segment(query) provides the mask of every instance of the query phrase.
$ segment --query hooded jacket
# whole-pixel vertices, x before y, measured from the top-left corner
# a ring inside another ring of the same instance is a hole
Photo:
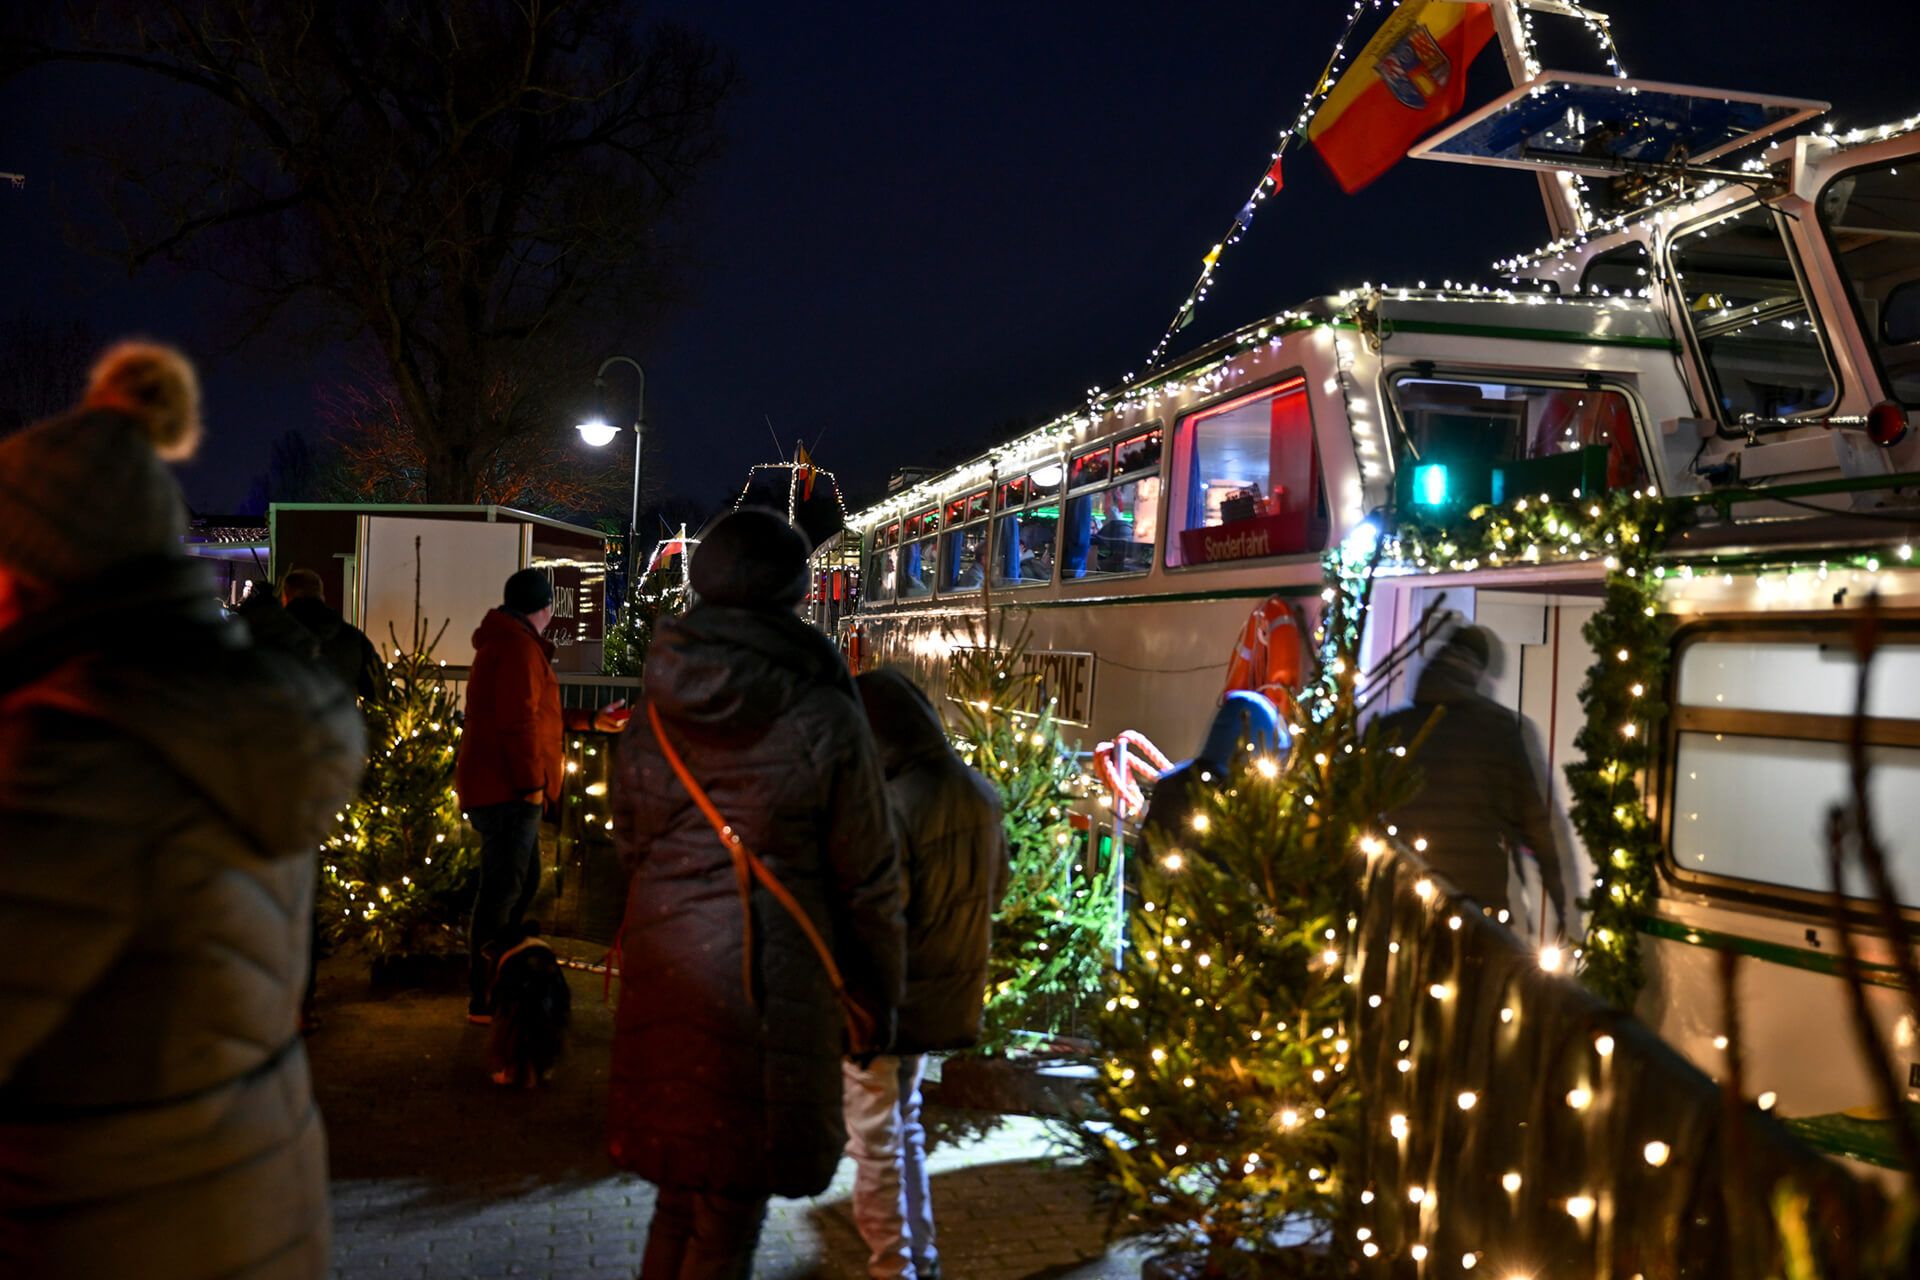
[[[769,892],[752,888],[752,996],[743,991],[744,914],[730,855],[667,763],[643,711],[634,715],[618,750],[614,811],[616,844],[632,875],[622,935],[622,989],[616,1019],[610,1090],[609,1151],[615,1163],[661,1186],[746,1197],[816,1195],[828,1186],[844,1146],[841,1074],[844,1020],[824,967],[802,931]],[[660,626],[645,671],[645,695],[657,708],[675,748],[726,820],[799,902],[832,951],[852,994],[889,1033],[902,984],[902,884],[873,742],[846,668],[827,639],[791,614],[705,605]]]
[[[563,780],[563,722],[558,681],[551,665],[554,648],[523,616],[503,608],[491,608],[472,637],[475,651],[465,694],[465,718],[455,772],[455,789],[464,810],[545,796],[547,804],[559,803]]]
[[[317,597],[297,597],[285,604],[285,612],[315,637],[321,662],[362,698],[374,698],[380,693],[382,666],[377,652],[366,634],[348,623],[340,613]]]
[[[906,989],[899,1013],[895,1052],[906,1055],[971,1047],[981,1032],[993,916],[1006,891],[1010,875],[1010,856],[999,794],[988,781],[958,758],[930,701],[903,673],[885,669],[863,675],[856,681],[877,742],[899,840],[906,891]]]
[[[347,691],[294,657],[253,647],[243,624],[222,619],[204,566],[173,556],[90,585],[85,599],[30,616],[0,632],[0,989],[0,1275],[57,1280],[137,1275],[146,1280],[318,1280],[328,1273],[327,1148],[296,1026],[306,978],[317,847],[363,765],[362,725]]]
[[[1537,859],[1543,888],[1559,907],[1563,924],[1570,908],[1559,841],[1543,793],[1545,759],[1526,719],[1479,692],[1479,669],[1444,650],[1422,670],[1412,704],[1383,718],[1384,729],[1409,743],[1438,711],[1442,713],[1414,757],[1425,781],[1415,799],[1388,816],[1405,832],[1429,840],[1424,858],[1466,895],[1491,908],[1504,908],[1508,902],[1508,865],[1524,847]]]

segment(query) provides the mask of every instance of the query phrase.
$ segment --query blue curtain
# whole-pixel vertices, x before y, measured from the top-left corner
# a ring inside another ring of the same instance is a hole
[[[1085,576],[1091,542],[1093,497],[1086,495],[1068,499],[1065,505],[1064,520],[1066,526],[1063,550],[1062,578],[1077,579]]]
[[[1203,527],[1206,522],[1206,506],[1201,480],[1201,444],[1198,424],[1192,428],[1193,436],[1189,452],[1189,463],[1186,490],[1186,509],[1183,529],[1195,529]]]
[[[998,566],[995,577],[996,585],[1017,582],[1022,578],[1020,568],[1023,549],[1021,541],[1020,519],[1018,515],[1008,515],[1000,519],[996,534],[996,547]]]

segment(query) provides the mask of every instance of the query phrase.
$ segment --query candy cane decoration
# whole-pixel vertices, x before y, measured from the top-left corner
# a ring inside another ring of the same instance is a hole
[[[1173,767],[1173,763],[1150,739],[1137,731],[1125,730],[1113,740],[1099,743],[1095,749],[1095,761],[1100,776],[1112,794],[1116,812],[1123,818],[1136,816],[1144,811],[1147,802],[1140,780],[1154,781]]]

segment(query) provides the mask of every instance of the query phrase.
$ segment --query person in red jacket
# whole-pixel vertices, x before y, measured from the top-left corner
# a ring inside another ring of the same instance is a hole
[[[619,703],[595,713],[580,711],[571,726],[562,711],[558,682],[551,665],[554,646],[542,635],[552,616],[552,586],[545,572],[531,568],[518,571],[505,582],[502,605],[488,612],[473,637],[475,652],[465,695],[466,712],[454,783],[464,813],[481,838],[479,886],[470,926],[470,993],[468,1021],[489,1023],[490,943],[522,922],[539,886],[538,826],[545,808],[559,805],[564,774],[563,737],[568,728],[614,730],[625,724]]]

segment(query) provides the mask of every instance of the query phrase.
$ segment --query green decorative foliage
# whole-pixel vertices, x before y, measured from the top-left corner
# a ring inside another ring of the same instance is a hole
[[[645,659],[659,619],[683,613],[688,605],[688,594],[679,568],[660,568],[640,579],[621,610],[617,620],[604,635],[602,669],[605,675],[639,677],[644,669]]]
[[[1668,710],[1663,700],[1670,648],[1671,619],[1660,612],[1660,583],[1667,570],[1655,562],[1673,524],[1673,507],[1655,497],[1634,492],[1559,503],[1523,500],[1502,508],[1477,508],[1456,528],[1409,525],[1397,531],[1392,552],[1404,565],[1429,570],[1600,559],[1607,569],[1605,601],[1582,632],[1597,656],[1579,695],[1587,720],[1574,740],[1581,757],[1566,768],[1572,799],[1569,817],[1595,864],[1597,884],[1583,904],[1590,911],[1581,974],[1591,989],[1620,1008],[1630,1008],[1644,981],[1637,923],[1656,892],[1656,871],[1663,844],[1641,788]]]
[[[322,850],[321,902],[329,938],[364,947],[373,957],[453,951],[465,948],[463,929],[468,895],[477,864],[452,786],[459,731],[457,711],[433,652],[440,635],[429,640],[424,623],[416,620],[412,645],[391,659],[387,694],[364,704],[370,759],[360,792],[342,811]]]
[[[1039,704],[1039,677],[1023,661],[1028,641],[1024,631],[1008,639],[1005,625],[983,645],[956,648],[948,672],[948,692],[957,702],[956,749],[1000,791],[1011,856],[1010,887],[995,918],[982,1050],[1001,1053],[1023,1041],[1069,1033],[1100,991],[1115,940],[1115,889],[1107,860],[1089,854],[1085,836],[1073,829],[1069,808],[1089,787],[1048,708]]]
[[[1199,810],[1188,838],[1155,847],[1139,866],[1140,901],[1128,918],[1131,946],[1125,970],[1111,975],[1104,1011],[1096,1020],[1099,1116],[1067,1133],[1116,1195],[1128,1229],[1195,1253],[1210,1278],[1265,1274],[1284,1259],[1291,1275],[1309,1263],[1326,1275],[1342,1274],[1357,1237],[1347,1229],[1354,1189],[1343,1176],[1354,1147],[1360,1100],[1347,1069],[1352,992],[1347,967],[1361,847],[1374,847],[1375,816],[1408,798],[1414,771],[1393,744],[1359,728],[1355,696],[1356,659],[1372,565],[1335,557],[1330,559],[1319,676],[1300,698],[1309,720],[1284,759],[1251,756]],[[1325,1250],[1308,1255],[1281,1242],[1283,1228],[1296,1246],[1303,1228]]]

